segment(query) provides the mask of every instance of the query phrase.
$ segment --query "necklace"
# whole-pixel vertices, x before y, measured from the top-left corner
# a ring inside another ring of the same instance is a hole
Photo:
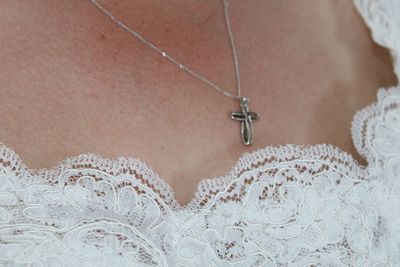
[[[258,114],[249,110],[249,98],[241,96],[240,79],[239,66],[237,54],[232,32],[228,9],[228,4],[227,0],[222,0],[224,8],[224,13],[225,21],[229,37],[232,54],[234,60],[237,91],[237,95],[233,95],[207,79],[203,76],[191,70],[191,69],[177,61],[166,52],[162,50],[135,31],[126,26],[126,25],[117,19],[106,9],[95,0],[90,1],[101,11],[111,19],[119,26],[151,48],[160,54],[160,55],[168,60],[179,68],[185,71],[189,74],[200,80],[224,95],[233,98],[238,99],[241,108],[241,112],[231,112],[231,119],[241,122],[241,137],[244,145],[251,145],[253,142],[253,137],[252,122],[259,118]]]

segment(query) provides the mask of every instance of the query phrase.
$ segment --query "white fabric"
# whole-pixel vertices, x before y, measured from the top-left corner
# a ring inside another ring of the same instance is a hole
[[[140,159],[122,157],[112,160],[90,153],[67,158],[52,169],[30,170],[12,149],[0,143],[0,266],[240,266],[400,266],[400,87],[387,89],[380,89],[377,101],[355,114],[352,130],[354,144],[368,162],[366,168],[360,165],[349,155],[332,145],[266,147],[250,153],[244,153],[226,176],[204,180],[199,183],[195,198],[185,207],[178,206],[170,187]],[[400,53],[400,0],[360,0],[355,2],[371,28],[376,41],[390,48],[396,59]],[[399,61],[395,61],[395,70],[400,73]]]

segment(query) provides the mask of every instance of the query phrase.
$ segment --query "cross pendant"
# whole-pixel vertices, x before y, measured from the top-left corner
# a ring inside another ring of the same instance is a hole
[[[256,121],[259,117],[257,113],[249,111],[249,99],[245,97],[241,97],[243,98],[240,98],[240,104],[242,111],[240,112],[232,112],[230,117],[234,120],[240,121],[241,123],[241,135],[244,145],[251,145],[253,142],[253,138],[252,121]]]

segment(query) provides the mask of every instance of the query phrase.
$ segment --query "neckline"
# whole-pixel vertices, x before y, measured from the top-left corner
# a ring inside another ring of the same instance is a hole
[[[56,178],[63,171],[69,169],[74,165],[86,163],[95,163],[97,169],[102,169],[109,173],[113,169],[117,170],[123,166],[129,166],[141,172],[145,180],[149,180],[159,185],[162,195],[165,199],[164,203],[174,212],[190,210],[194,212],[202,210],[211,204],[216,195],[212,198],[203,206],[200,204],[204,197],[204,190],[214,187],[223,190],[227,188],[229,184],[238,179],[244,172],[257,170],[254,166],[259,162],[265,161],[269,164],[277,164],[297,160],[310,161],[327,160],[322,158],[331,157],[347,163],[348,168],[359,174],[365,173],[369,167],[361,164],[350,154],[336,146],[329,144],[301,145],[295,144],[287,144],[279,146],[274,146],[268,145],[264,147],[241,153],[230,169],[226,171],[224,175],[213,176],[200,179],[192,196],[188,203],[184,204],[179,203],[175,197],[175,191],[166,180],[162,177],[144,161],[134,156],[120,156],[113,158],[109,158],[97,153],[88,152],[66,157],[49,168],[39,168],[41,169],[30,168],[18,154],[11,148],[0,141],[0,159],[10,160],[9,164],[13,170],[19,170],[19,174],[17,178],[22,177],[32,178],[34,176],[49,180]]]
[[[163,197],[164,204],[174,212],[180,212],[191,211],[195,213],[205,209],[217,198],[215,193],[205,205],[200,205],[209,189],[214,187],[222,191],[228,188],[229,183],[236,181],[245,172],[257,170],[257,164],[262,163],[261,167],[270,164],[288,163],[297,160],[315,162],[328,162],[334,160],[339,169],[342,168],[344,173],[363,177],[367,174],[374,159],[370,151],[365,146],[365,141],[371,136],[366,131],[366,127],[373,117],[380,114],[380,101],[392,93],[400,94],[400,87],[393,87],[388,89],[382,88],[377,91],[377,100],[360,109],[354,114],[350,129],[353,144],[358,154],[367,161],[366,165],[359,163],[351,154],[332,144],[317,144],[311,145],[288,144],[277,146],[270,145],[241,153],[233,165],[222,175],[207,177],[200,179],[192,196],[188,203],[180,204],[175,197],[175,192],[168,182],[144,161],[134,155],[128,156],[118,156],[114,158],[108,158],[98,153],[88,152],[66,157],[49,168],[30,168],[15,150],[0,141],[0,163],[11,169],[16,175],[15,183],[24,184],[20,179],[30,179],[38,176],[44,180],[55,180],[62,171],[69,169],[79,169],[81,165],[90,164],[99,170],[112,173],[118,172],[123,167],[130,167],[140,173],[146,181],[152,181],[158,188],[159,197]],[[155,195],[157,190],[151,190]]]

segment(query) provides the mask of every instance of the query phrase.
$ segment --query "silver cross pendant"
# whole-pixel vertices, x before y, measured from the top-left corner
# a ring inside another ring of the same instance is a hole
[[[240,112],[232,112],[230,117],[234,120],[240,121],[241,123],[241,135],[244,145],[251,145],[253,142],[253,137],[252,122],[258,119],[259,117],[257,113],[249,111],[249,99],[245,97],[241,97],[243,98],[240,98],[240,104],[242,111]]]

